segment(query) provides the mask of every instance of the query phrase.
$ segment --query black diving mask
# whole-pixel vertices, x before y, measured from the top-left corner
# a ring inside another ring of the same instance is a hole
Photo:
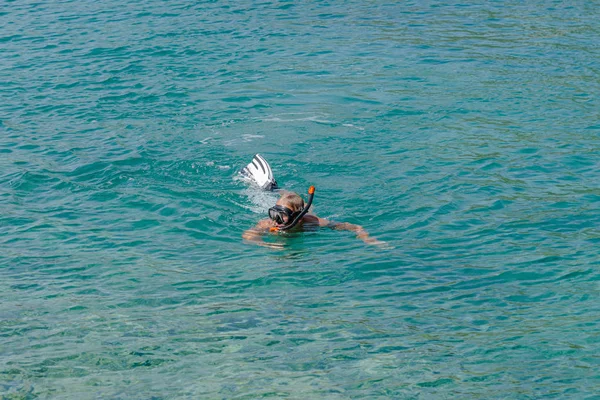
[[[287,207],[279,205],[275,205],[277,206],[271,207],[268,211],[269,217],[278,224],[282,225],[291,222],[299,212],[294,212]],[[287,215],[287,220],[283,218]]]

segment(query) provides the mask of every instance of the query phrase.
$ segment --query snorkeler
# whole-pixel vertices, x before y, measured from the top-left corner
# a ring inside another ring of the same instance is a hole
[[[315,189],[312,185],[308,191],[309,197],[306,203],[302,197],[292,192],[282,191],[280,196],[275,205],[268,210],[269,217],[259,221],[257,225],[250,229],[246,230],[242,236],[247,241],[260,245],[270,247],[280,247],[282,246],[262,241],[264,234],[290,230],[302,231],[306,229],[313,229],[321,227],[326,227],[336,230],[345,230],[355,232],[357,237],[367,244],[383,246],[387,243],[372,238],[360,225],[330,221],[308,213],[314,196]],[[265,190],[277,190],[277,184],[273,176],[271,168],[263,157],[257,154],[251,163],[240,172],[241,175],[255,183]]]

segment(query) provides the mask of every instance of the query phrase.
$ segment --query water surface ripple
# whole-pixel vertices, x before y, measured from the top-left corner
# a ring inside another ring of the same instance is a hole
[[[288,2],[36,1],[6,1],[0,15],[0,399],[84,399],[283,398],[306,399],[444,398],[593,399],[600,393],[599,286],[600,246],[600,21],[597,2],[406,2],[358,1],[303,3]],[[391,248],[368,247],[347,232],[320,231],[276,239],[285,249],[273,250],[241,243],[241,233],[265,215],[264,199],[233,177],[256,151],[267,157],[283,187],[303,193],[311,183],[317,187],[315,211],[323,217],[360,224]]]

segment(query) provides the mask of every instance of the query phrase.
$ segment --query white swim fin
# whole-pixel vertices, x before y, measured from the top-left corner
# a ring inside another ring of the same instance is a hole
[[[240,171],[241,175],[255,183],[263,190],[269,191],[272,190],[277,189],[277,184],[274,178],[271,168],[266,160],[260,154],[256,154],[250,163]]]

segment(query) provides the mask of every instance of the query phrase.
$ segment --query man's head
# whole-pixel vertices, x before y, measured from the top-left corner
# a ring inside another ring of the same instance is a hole
[[[289,223],[294,220],[299,213],[304,209],[304,200],[298,194],[291,192],[286,192],[281,195],[279,200],[277,201],[275,206],[269,209],[269,215],[272,220],[281,225]]]
[[[304,201],[301,196],[293,192],[286,192],[281,195],[279,200],[277,201],[276,205],[284,206],[288,208],[294,212],[300,212],[304,207]]]

